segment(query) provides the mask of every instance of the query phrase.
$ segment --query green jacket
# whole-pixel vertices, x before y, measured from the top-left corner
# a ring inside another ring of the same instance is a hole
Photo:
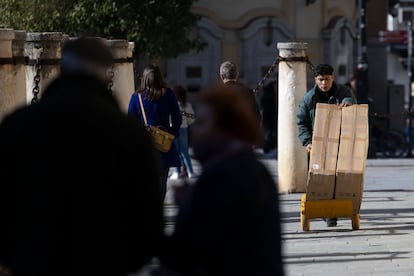
[[[312,137],[314,124],[316,105],[318,102],[322,102],[328,103],[327,101],[324,101],[317,96],[316,90],[317,86],[315,85],[314,87],[305,93],[300,102],[298,107],[297,118],[298,136],[303,146],[307,146],[308,144],[312,143]],[[333,99],[329,103],[337,104],[342,103],[347,103],[356,104],[356,99],[349,87],[342,85],[334,83],[329,93],[332,94]]]

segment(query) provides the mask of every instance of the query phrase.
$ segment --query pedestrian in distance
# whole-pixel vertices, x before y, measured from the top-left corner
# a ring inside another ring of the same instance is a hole
[[[352,92],[349,87],[335,82],[334,75],[334,70],[332,66],[327,64],[318,64],[313,71],[314,75],[315,83],[314,87],[307,91],[301,99],[298,107],[297,116],[298,137],[302,144],[306,149],[309,154],[312,148],[312,139],[316,107],[317,103],[337,104],[339,109],[357,103]],[[331,227],[337,225],[337,218],[328,218],[326,219],[327,226]]]
[[[239,73],[238,66],[234,62],[230,61],[223,61],[220,66],[220,78],[222,82],[226,85],[231,86],[236,86],[239,91],[247,98],[250,103],[250,106],[254,113],[256,118],[260,125],[261,119],[261,115],[260,108],[252,89],[248,87],[239,80]]]
[[[177,139],[182,120],[176,95],[166,84],[159,66],[151,64],[144,68],[139,89],[132,94],[129,103],[128,114],[139,119],[143,123],[145,122],[141,108],[139,96],[141,98],[146,118],[149,125],[160,126],[173,135]],[[173,142],[173,145],[168,152],[164,152],[158,151],[159,158],[161,163],[160,185],[161,193],[161,200],[163,203],[166,195],[168,175],[171,167],[176,167],[180,166],[180,157],[176,146]]]
[[[120,108],[116,100],[107,90],[107,70],[113,63],[112,54],[100,38],[80,37],[69,40],[62,46],[61,73],[46,88],[38,102],[18,109],[3,119],[0,128],[0,166],[1,170],[0,201],[0,266],[7,267],[12,276],[99,275],[127,275],[138,271],[156,255],[163,233],[163,217],[158,179],[160,165],[148,133],[138,121],[126,115]]]
[[[239,88],[220,84],[200,92],[196,107],[197,117],[192,127],[193,148],[195,156],[202,166],[202,171],[198,179],[193,183],[185,186],[179,195],[177,201],[179,208],[173,233],[167,239],[160,256],[161,268],[161,275],[224,276],[275,276],[284,275],[282,262],[279,202],[276,183],[265,166],[259,161],[250,146],[260,140],[260,126],[248,100],[244,97]]]
[[[181,166],[173,168],[173,172],[170,178],[172,179],[176,179],[183,175],[189,177],[187,178],[192,178],[196,177],[192,164],[191,157],[189,151],[189,135],[188,131],[189,127],[195,120],[195,115],[194,111],[193,106],[187,99],[187,91],[182,85],[178,85],[173,88],[173,90],[176,94],[178,101],[180,112],[182,116],[182,123],[180,127],[179,133],[179,137],[175,140],[182,162]]]
[[[277,139],[278,115],[277,117],[278,109],[278,81],[274,80],[265,85],[262,90],[262,95],[260,99],[260,104],[262,112],[262,117],[263,139],[262,145],[263,149],[263,153],[267,154],[273,152],[276,154],[277,144]]]

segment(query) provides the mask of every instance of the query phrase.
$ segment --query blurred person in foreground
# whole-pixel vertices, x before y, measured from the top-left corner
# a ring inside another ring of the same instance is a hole
[[[318,64],[314,70],[314,74],[315,84],[313,88],[306,92],[304,96],[300,100],[297,113],[297,117],[298,137],[305,149],[310,154],[312,147],[312,141],[316,107],[317,103],[336,104],[340,108],[346,107],[356,103],[356,100],[351,89],[347,86],[335,82],[334,75],[334,70],[332,66],[327,64]],[[333,227],[337,225],[337,218],[325,218],[328,227]]]
[[[174,230],[171,236],[168,236],[160,257],[161,263],[161,275],[210,275],[219,276],[268,275],[274,276],[283,275],[283,269],[281,253],[281,229],[277,185],[267,169],[256,157],[250,145],[260,140],[260,127],[253,111],[249,108],[250,104],[237,88],[221,85],[209,88],[201,93],[196,106],[197,116],[192,128],[193,146],[195,157],[202,166],[202,173],[195,182],[184,187],[177,198],[179,209]]]
[[[128,114],[140,120],[144,124],[144,118],[139,99],[141,97],[142,102],[148,124],[162,127],[168,132],[175,136],[174,142],[169,151],[165,152],[158,151],[158,157],[162,166],[159,178],[159,185],[161,192],[161,201],[164,202],[166,196],[168,175],[170,168],[180,166],[180,158],[178,150],[175,144],[174,144],[179,135],[180,126],[182,122],[182,117],[180,113],[179,107],[175,93],[169,88],[165,82],[160,69],[157,65],[150,64],[145,67],[143,71],[141,83],[139,89],[131,95],[128,110]]]
[[[158,183],[159,164],[148,133],[141,124],[121,111],[116,100],[107,90],[107,69],[112,63],[112,54],[99,38],[81,37],[67,41],[62,47],[61,73],[45,90],[39,102],[19,109],[4,119],[0,127],[0,166],[1,170],[0,201],[0,262],[13,276],[98,275],[125,275],[138,271],[156,255],[163,231],[162,207],[159,200],[160,194]]]

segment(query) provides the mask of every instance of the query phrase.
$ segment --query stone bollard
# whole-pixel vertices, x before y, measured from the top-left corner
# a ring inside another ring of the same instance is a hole
[[[3,118],[3,117],[12,111],[14,104],[14,70],[12,48],[12,41],[16,35],[12,29],[0,29],[0,122]]]
[[[15,30],[15,37],[12,43],[13,56],[14,64],[14,83],[13,87],[14,93],[14,107],[18,107],[26,105],[26,65],[25,53],[26,31],[20,30]]]
[[[26,76],[26,98],[28,103],[37,101],[41,96],[44,90],[52,80],[56,78],[60,71],[61,47],[65,38],[63,34],[59,32],[44,32],[42,33],[27,33],[25,49],[25,54],[28,58],[28,65],[26,68],[27,75]]]
[[[307,173],[308,169],[307,152],[298,139],[298,132],[296,122],[296,115],[299,102],[302,97],[307,90],[306,81],[306,73],[307,63],[305,62],[307,45],[306,43],[290,43],[278,43],[279,55],[282,59],[279,63],[279,74],[278,89],[279,93],[278,100],[278,178],[279,191],[283,193],[289,193],[306,192]],[[303,61],[283,61],[283,58],[287,59],[292,58],[303,58]]]
[[[113,80],[113,84],[111,88],[114,96],[118,101],[121,109],[126,113],[128,109],[128,106],[131,95],[134,91],[135,87],[134,83],[134,79],[133,60],[132,55],[134,46],[134,42],[129,42],[125,40],[107,40],[106,42],[112,53],[114,57],[114,64],[112,69],[114,73]]]

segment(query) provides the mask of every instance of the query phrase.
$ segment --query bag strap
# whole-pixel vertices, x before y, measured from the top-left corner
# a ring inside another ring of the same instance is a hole
[[[141,95],[141,93],[138,93],[138,96],[140,104],[142,115],[143,113],[144,122],[146,126],[148,125],[147,122],[145,110],[143,106]]]

